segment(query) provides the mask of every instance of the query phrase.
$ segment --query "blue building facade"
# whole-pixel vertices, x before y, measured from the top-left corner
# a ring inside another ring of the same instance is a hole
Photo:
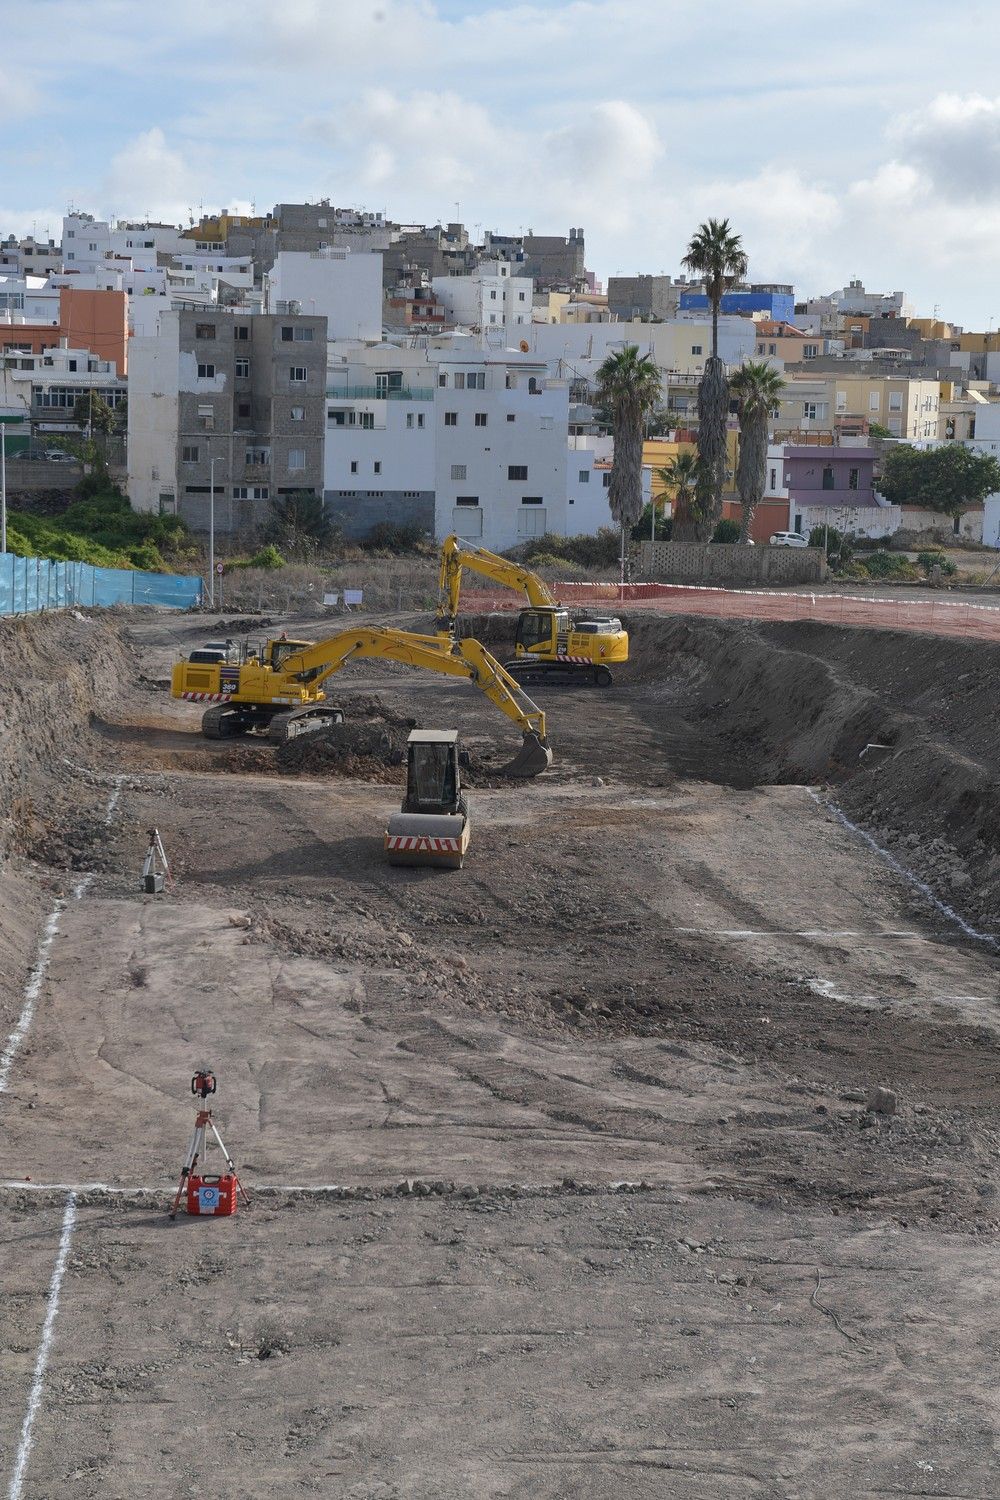
[[[794,323],[794,294],[789,292],[763,291],[732,291],[724,293],[721,302],[721,314],[751,316],[757,313],[775,321]],[[709,298],[703,293],[682,292],[679,301],[679,311],[710,311]]]

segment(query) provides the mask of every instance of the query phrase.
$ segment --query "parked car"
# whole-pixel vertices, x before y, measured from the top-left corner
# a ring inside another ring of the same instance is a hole
[[[799,533],[786,531],[772,533],[768,543],[773,546],[783,546],[804,548],[808,546],[808,539]]]
[[[62,449],[48,449],[43,452],[43,457],[46,461],[51,462],[76,463],[77,459],[72,455]]]

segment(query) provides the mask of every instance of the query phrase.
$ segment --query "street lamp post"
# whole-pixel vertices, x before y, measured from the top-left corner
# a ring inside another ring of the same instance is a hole
[[[209,513],[209,597],[211,606],[214,610],[215,600],[215,579],[214,536],[215,524],[214,501],[215,487],[214,483],[215,459],[214,454],[210,461],[210,490]]]

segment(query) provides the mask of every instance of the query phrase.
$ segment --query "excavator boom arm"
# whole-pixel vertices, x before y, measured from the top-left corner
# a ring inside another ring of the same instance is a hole
[[[538,575],[516,563],[492,553],[483,548],[466,546],[454,535],[450,535],[442,546],[439,584],[440,588],[439,615],[449,628],[453,625],[459,610],[462,570],[468,569],[505,586],[523,593],[532,607],[553,608],[557,602],[545,582]]]
[[[349,659],[364,657],[389,659],[428,670],[468,679],[520,728],[525,737],[540,744],[545,742],[545,717],[516,681],[480,642],[470,639],[455,641],[440,635],[423,635],[382,627],[366,627],[341,633],[301,651],[289,654],[282,665],[281,675],[318,684],[340,670]]]

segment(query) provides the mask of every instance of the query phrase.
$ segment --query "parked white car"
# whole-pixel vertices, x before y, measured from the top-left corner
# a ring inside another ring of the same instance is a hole
[[[808,546],[808,539],[800,533],[785,531],[772,534],[768,543],[773,546],[783,546],[804,548]]]

